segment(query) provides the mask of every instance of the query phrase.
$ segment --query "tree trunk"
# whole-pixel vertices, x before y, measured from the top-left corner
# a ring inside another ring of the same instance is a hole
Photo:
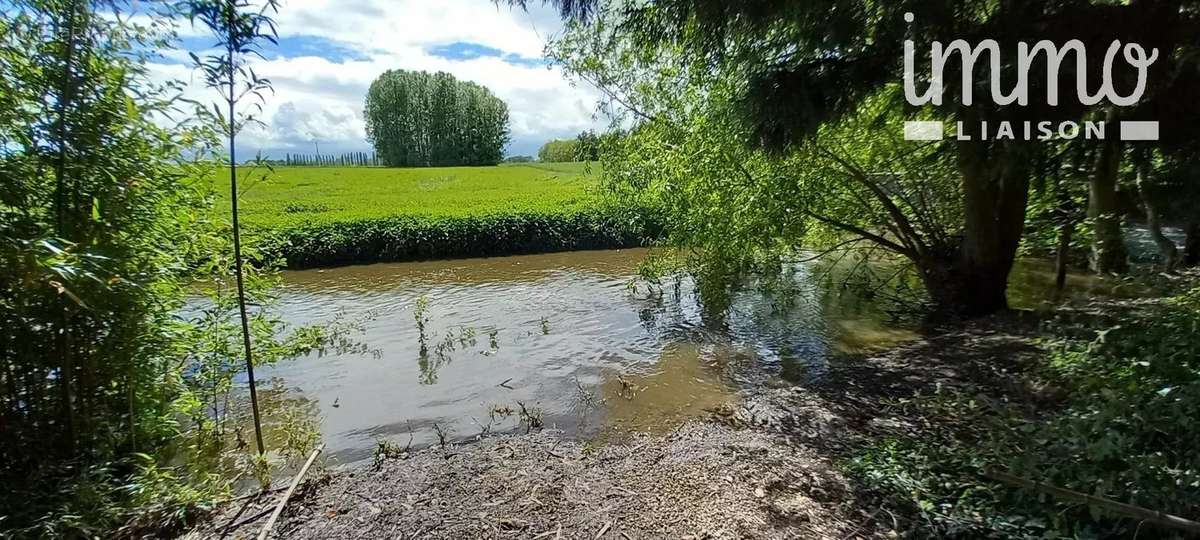
[[[1055,280],[1056,294],[1061,294],[1065,289],[1067,275],[1070,244],[1074,227],[1074,223],[1067,219],[1060,226],[1058,242],[1055,260],[1055,268],[1056,276]]]
[[[1168,238],[1163,234],[1161,221],[1154,198],[1149,185],[1148,172],[1148,162],[1139,164],[1137,172],[1137,187],[1145,210],[1147,226],[1152,237],[1159,250],[1164,271],[1169,272],[1174,270],[1178,262],[1178,250],[1173,241]]]
[[[1025,145],[1014,143],[996,145],[976,140],[959,143],[958,166],[963,178],[964,194],[964,232],[957,252],[918,262],[926,287],[940,311],[968,317],[980,316],[1007,309],[1006,293],[1009,276],[1023,232],[1029,180],[1028,158]]]
[[[1121,142],[1115,138],[1110,138],[1103,141],[1095,169],[1089,183],[1089,200],[1088,217],[1092,219],[1094,230],[1091,261],[1092,269],[1099,273],[1121,273],[1128,269],[1127,255],[1123,242],[1116,192],[1116,188],[1122,152]],[[1114,114],[1109,114],[1109,119],[1113,118]]]
[[[1191,221],[1187,227],[1183,263],[1188,266],[1195,266],[1200,264],[1200,221]]]

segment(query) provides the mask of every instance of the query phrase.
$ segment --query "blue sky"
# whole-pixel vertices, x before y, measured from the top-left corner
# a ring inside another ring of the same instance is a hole
[[[243,156],[260,152],[276,157],[288,152],[312,152],[316,144],[325,153],[371,149],[362,130],[362,100],[371,81],[386,69],[441,70],[488,87],[509,105],[512,134],[508,154],[534,154],[545,140],[571,136],[585,129],[601,129],[606,123],[594,116],[598,93],[585,85],[576,86],[541,57],[546,38],[562,30],[554,11],[534,5],[529,12],[501,7],[489,0],[285,0],[276,18],[280,35],[278,46],[264,47],[264,58],[253,62],[255,72],[272,80],[276,94],[268,99],[260,117],[267,126],[245,130],[238,150]],[[192,97],[211,99],[196,82],[185,51],[201,52],[213,43],[199,28],[180,27],[183,51],[166,51],[151,67],[157,77],[193,80]]]

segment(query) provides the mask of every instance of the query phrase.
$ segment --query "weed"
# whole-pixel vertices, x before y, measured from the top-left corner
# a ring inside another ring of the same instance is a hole
[[[418,335],[420,350],[419,355],[423,358],[427,356],[428,352],[426,328],[431,319],[428,315],[429,305],[428,299],[424,296],[419,296],[416,301],[414,308],[414,318],[418,330],[419,336]]]
[[[526,426],[526,434],[535,429],[539,429],[543,427],[542,411],[536,408],[530,409],[521,401],[516,401],[519,408],[519,416],[521,420]]]
[[[447,445],[450,432],[439,424],[435,422],[432,427],[438,439],[438,443],[441,449],[445,450]]]
[[[412,441],[412,434],[410,429],[408,445],[402,447],[397,444],[382,438],[378,439],[376,448],[373,457],[373,463],[372,467],[377,471],[387,459],[394,459],[404,457],[408,452],[411,447]]]

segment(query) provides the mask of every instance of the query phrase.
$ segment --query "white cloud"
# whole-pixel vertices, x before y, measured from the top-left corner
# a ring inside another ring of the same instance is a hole
[[[361,139],[363,135],[363,127],[353,110],[347,107],[335,105],[325,106],[317,106],[310,102],[289,102],[280,105],[272,117],[269,126],[272,139],[286,145],[290,148],[306,148],[312,141],[329,140],[346,140]]]
[[[490,0],[447,0],[432,2],[417,0],[289,0],[276,17],[280,38],[317,38],[329,40],[356,53],[352,59],[341,59],[339,55],[289,57],[286,48],[279,57],[252,62],[255,72],[272,80],[276,94],[266,101],[262,117],[269,127],[247,131],[238,152],[277,154],[286,151],[308,151],[313,137],[321,141],[322,151],[367,150],[361,115],[362,101],[370,82],[386,69],[446,71],[458,78],[487,86],[509,105],[513,140],[510,153],[532,153],[545,139],[568,136],[584,129],[602,127],[602,122],[592,118],[598,93],[587,87],[573,87],[558,68],[507,62],[493,55],[458,61],[430,54],[432,47],[459,42],[478,44],[528,58],[540,58],[546,36],[560,30],[556,16],[541,7],[529,13],[497,5]],[[178,78],[186,68],[175,65],[155,65],[155,73]]]

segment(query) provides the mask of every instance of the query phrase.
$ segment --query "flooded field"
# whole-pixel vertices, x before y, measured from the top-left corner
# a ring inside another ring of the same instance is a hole
[[[735,295],[729,316],[720,321],[706,319],[695,298],[692,281],[667,279],[659,290],[630,286],[645,250],[619,250],[360,266],[285,272],[279,308],[286,321],[301,324],[329,320],[336,316],[364,320],[365,332],[358,337],[377,354],[310,356],[262,370],[265,418],[301,413],[318,419],[328,453],[336,463],[349,464],[370,458],[378,440],[419,447],[445,439],[458,442],[482,434],[526,429],[531,421],[584,437],[613,437],[634,430],[662,431],[733,398],[738,389],[780,377],[801,380],[819,377],[830,354],[908,339],[912,332],[885,324],[888,318],[865,303],[830,294],[815,283],[807,266],[797,266],[779,296],[750,291]],[[425,353],[417,320],[418,303],[424,323]]]
[[[656,289],[632,282],[646,251],[638,249],[355,266],[286,272],[278,310],[292,324],[316,323],[339,317],[362,321],[365,331],[356,337],[374,351],[370,354],[310,356],[264,369],[259,375],[267,426],[283,418],[307,417],[318,424],[332,463],[351,464],[370,459],[379,440],[416,448],[444,441],[459,442],[485,434],[527,430],[531,424],[562,429],[572,436],[603,440],[637,431],[664,431],[735,398],[738,391],[761,384],[818,382],[830,357],[893,344],[915,337],[912,322],[902,323],[882,311],[875,302],[832,287],[811,264],[796,264],[774,293],[749,287],[733,296],[727,318],[708,319],[697,302],[692,280],[668,278]],[[1046,262],[1024,260],[1013,274],[1012,305],[1029,309],[1052,299],[1053,270]],[[1111,293],[1112,284],[1072,275],[1069,290],[1076,294]],[[269,442],[282,436],[269,428]]]

